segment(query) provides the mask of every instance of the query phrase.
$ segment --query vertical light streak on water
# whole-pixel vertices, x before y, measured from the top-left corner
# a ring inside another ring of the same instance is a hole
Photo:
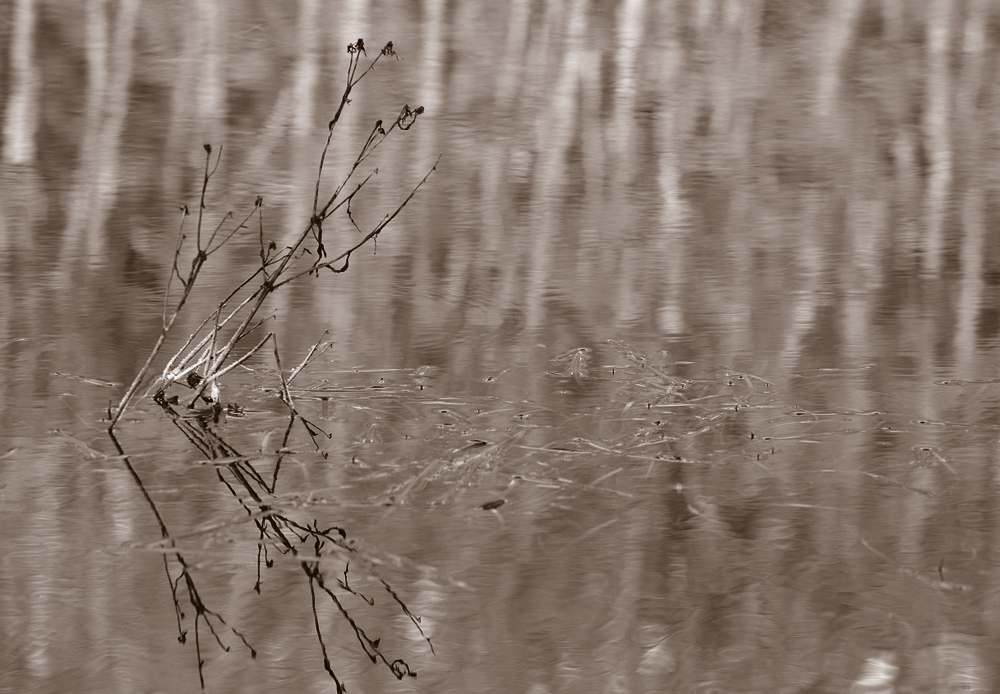
[[[299,12],[296,25],[296,39],[297,55],[288,83],[281,93],[285,103],[275,105],[286,113],[285,122],[290,156],[288,160],[290,187],[284,192],[285,213],[282,222],[284,244],[291,245],[304,230],[309,221],[314,194],[314,186],[321,138],[317,136],[316,119],[316,90],[319,79],[318,19],[320,6],[318,0],[300,0],[298,8]]]
[[[955,372],[957,378],[973,379],[975,356],[977,319],[979,314],[984,290],[982,274],[985,227],[983,216],[983,190],[977,186],[966,192],[962,205],[961,223],[963,234],[961,245],[961,263],[959,292],[956,304],[956,323],[953,342],[956,355]]]
[[[827,119],[837,112],[838,95],[842,84],[842,66],[851,44],[854,35],[856,23],[862,7],[862,0],[834,0],[830,7],[825,34],[819,59],[820,66],[817,81],[816,105],[817,113],[821,119]]]
[[[557,233],[566,151],[571,142],[577,117],[577,94],[579,87],[579,71],[586,28],[586,16],[587,0],[571,0],[561,66],[547,106],[547,113],[543,120],[546,126],[539,136],[545,139],[539,143],[540,158],[533,184],[528,265],[528,274],[525,299],[527,328],[532,331],[542,326],[546,318],[544,307],[545,296],[551,277],[555,239]]]
[[[659,67],[656,85],[661,102],[657,111],[655,133],[659,136],[658,153],[659,215],[660,227],[655,233],[654,249],[663,266],[663,294],[660,298],[656,324],[665,333],[681,333],[687,331],[684,312],[685,256],[687,252],[687,235],[689,231],[690,206],[683,194],[681,186],[681,153],[684,139],[679,114],[682,105],[677,97],[679,81],[685,67],[683,52],[675,36],[671,36],[665,47],[660,50],[654,59]],[[670,2],[669,9],[661,5],[661,21],[669,25],[676,22],[676,8]]]
[[[983,251],[985,232],[984,208],[985,201],[983,188],[976,182],[970,182],[961,205],[960,287],[956,308],[957,318],[954,339],[956,378],[972,378],[975,359],[977,320],[984,294],[983,269]],[[977,103],[981,92],[986,44],[986,15],[988,8],[988,0],[974,0],[969,4],[962,39],[962,67],[956,109],[961,135],[965,140],[962,150],[970,154],[962,164],[970,180],[984,163],[983,130]]]
[[[2,155],[4,162],[12,164],[28,164],[33,162],[35,154],[35,132],[37,128],[39,81],[38,71],[35,65],[34,37],[36,16],[34,0],[17,0],[12,23],[13,27],[9,54],[10,84],[5,113],[3,135],[4,142]]]
[[[193,76],[194,94],[194,115],[197,120],[196,128],[203,140],[197,144],[211,143],[218,146],[226,140],[224,136],[227,88],[225,76],[225,66],[227,51],[226,42],[227,34],[222,9],[224,4],[214,0],[194,0],[194,34],[198,43],[197,65]],[[184,106],[190,107],[190,96],[182,99]],[[191,83],[184,85],[190,95]]]
[[[319,111],[313,115],[307,136],[302,139],[303,163],[303,189],[310,194],[299,222],[301,231],[308,220],[322,146],[328,133],[326,126],[336,112],[346,81],[345,75],[349,57],[346,47],[361,38],[365,39],[368,57],[362,56],[359,75],[392,37],[372,34],[368,19],[372,9],[368,0],[345,0],[324,14],[322,4],[309,13],[317,23],[316,64],[318,72],[323,70],[318,54],[327,43],[333,46],[325,75],[316,74],[316,82],[327,82],[322,91],[331,93],[332,99],[316,107]],[[341,184],[373,124],[364,117],[371,90],[377,89],[378,72],[365,78],[351,94],[351,104],[346,107],[336,127],[325,162],[319,194],[319,206]],[[356,302],[361,292],[361,279],[355,275],[349,283],[326,272],[319,281],[310,283],[315,314],[339,336],[353,333],[356,317]],[[323,225],[323,239],[329,253],[334,254],[356,242],[358,233],[343,215],[338,212]],[[392,195],[383,195],[377,177],[372,182],[378,192],[368,190],[377,205],[390,205]],[[331,356],[352,349],[348,340],[336,340]],[[358,168],[356,184],[380,162],[371,162]],[[309,18],[302,16],[302,31],[307,30],[304,24]],[[380,61],[393,61],[392,56],[384,56]],[[349,183],[344,189],[345,194],[353,188]],[[309,339],[319,339],[318,331]],[[390,250],[395,244],[385,244]]]
[[[101,0],[91,0],[87,7],[87,29],[86,33],[88,64],[87,104],[81,154],[73,188],[69,195],[68,214],[61,259],[65,265],[72,265],[83,253],[92,262],[105,260],[107,217],[116,200],[120,182],[119,159],[124,122],[129,110],[129,88],[131,83],[133,60],[133,43],[140,0],[124,0],[117,9],[113,31],[109,34],[105,3]]]
[[[804,195],[803,212],[796,237],[797,243],[795,267],[801,272],[800,285],[796,290],[790,318],[778,360],[781,369],[784,373],[798,368],[806,338],[814,330],[820,303],[821,282],[826,271],[828,254],[824,254],[820,236],[827,213],[820,191],[812,190]]]
[[[861,183],[852,193],[852,199],[848,200],[847,212],[843,232],[847,238],[847,253],[840,265],[840,270],[843,274],[842,285],[845,289],[842,327],[841,334],[847,349],[853,356],[851,363],[859,363],[870,359],[876,350],[871,337],[872,319],[872,304],[884,282],[883,271],[886,246],[886,215],[882,199],[872,183],[861,171],[854,175]],[[874,197],[869,197],[872,190],[876,190]]]
[[[930,164],[927,180],[925,214],[926,218],[922,247],[923,257],[922,270],[927,277],[936,278],[941,270],[942,262],[944,226],[948,212],[952,175],[952,145],[950,132],[952,107],[952,90],[950,66],[950,40],[953,3],[949,0],[932,0],[927,7],[928,16],[926,25],[927,57],[926,97],[923,122],[924,142]]]
[[[724,249],[719,260],[722,265],[729,268],[729,278],[722,290],[724,311],[720,318],[725,327],[726,353],[749,348],[753,329],[751,321],[755,292],[746,289],[756,285],[755,266],[756,235],[745,233],[752,226],[768,227],[754,218],[758,211],[755,201],[758,173],[753,152],[753,111],[754,95],[761,86],[762,60],[759,46],[762,3],[724,3],[716,30],[726,39],[719,41],[708,26],[704,38],[711,61],[710,91],[712,112],[711,125],[714,140],[713,163],[731,189],[725,225]]]
[[[642,253],[639,239],[635,231],[637,216],[635,212],[631,192],[636,172],[636,108],[638,101],[638,62],[647,11],[645,0],[626,0],[619,8],[615,52],[615,86],[611,117],[607,124],[605,141],[609,155],[609,165],[614,173],[609,180],[609,192],[607,202],[612,215],[607,218],[609,227],[603,231],[608,234],[617,253],[618,279],[612,286],[618,291],[613,307],[615,323],[619,325],[630,323],[640,318],[641,293],[634,285]]]

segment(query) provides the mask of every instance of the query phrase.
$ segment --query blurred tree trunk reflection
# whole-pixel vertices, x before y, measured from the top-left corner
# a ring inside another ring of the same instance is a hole
[[[586,11],[589,0],[568,0],[565,41],[562,50],[562,61],[555,82],[551,87],[551,96],[544,101],[545,116],[539,119],[535,133],[537,138],[536,151],[540,153],[531,188],[531,209],[528,226],[529,239],[524,245],[527,255],[521,265],[527,268],[524,302],[526,309],[526,326],[531,331],[541,327],[546,319],[545,304],[553,261],[553,254],[557,253],[556,237],[560,230],[559,219],[563,200],[564,168],[567,150],[571,143],[578,120],[577,101],[582,56],[587,27]]]
[[[819,60],[820,64],[817,80],[817,114],[824,120],[838,112],[837,101],[842,84],[842,71],[844,60],[850,49],[856,23],[862,7],[862,0],[832,0],[828,9],[828,17],[825,28],[825,36],[821,37],[822,47]]]
[[[617,242],[609,247],[615,252],[615,259],[605,267],[617,268],[617,281],[609,285],[617,290],[612,306],[619,327],[634,323],[643,316],[642,297],[647,294],[635,284],[650,282],[642,263],[642,257],[647,255],[642,238],[638,233],[638,207],[635,192],[640,136],[638,132],[637,111],[639,92],[640,51],[645,35],[647,9],[645,0],[625,0],[619,7],[613,54],[615,58],[614,91],[612,96],[611,115],[606,127],[606,165],[615,173],[607,179],[607,196],[604,202],[608,230]]]
[[[129,104],[129,90],[132,75],[133,41],[140,0],[121,0],[116,11],[113,31],[109,32],[108,9],[106,0],[88,0],[86,8],[87,74],[87,95],[80,154],[74,183],[69,194],[67,223],[64,231],[62,259],[64,265],[71,266],[82,256],[92,262],[106,260],[106,222],[110,211],[115,202],[120,184],[119,159],[123,127]]]
[[[662,287],[655,323],[663,333],[680,334],[687,330],[684,304],[685,260],[688,250],[686,237],[690,229],[690,205],[682,189],[684,135],[683,102],[676,96],[682,89],[681,83],[686,64],[676,31],[677,15],[674,2],[660,2],[659,9],[658,35],[670,37],[662,40],[665,45],[652,54],[651,69],[656,76],[655,93],[658,97],[655,108],[654,135],[658,140],[656,147],[658,168],[657,177],[660,198],[659,223],[654,233],[649,251],[645,256],[648,265],[644,272],[652,278],[662,275],[662,281],[653,283]]]
[[[950,63],[953,0],[930,0],[927,6],[926,41],[927,58],[926,79],[926,97],[923,122],[925,148],[929,162],[927,182],[922,268],[928,277],[937,277],[942,270],[943,237],[949,209],[952,175],[952,151],[951,132],[952,92]]]
[[[39,75],[35,65],[34,46],[36,11],[34,0],[17,0],[14,11],[9,57],[11,74],[4,121],[2,159],[7,164],[32,164],[35,157],[35,137],[38,115]]]
[[[348,55],[345,47],[362,37],[369,41],[372,52],[381,48],[388,36],[372,35],[370,26],[371,4],[369,0],[346,0],[334,8],[320,6],[317,19],[321,26],[329,26],[328,30],[320,31],[315,49],[322,55],[323,46],[332,45],[328,59],[320,61],[319,90],[317,110],[326,109],[313,117],[314,122],[309,131],[310,137],[303,139],[303,144],[313,142],[312,151],[304,155],[305,167],[315,170],[317,163],[315,143],[322,137],[322,128],[333,114],[327,112],[337,106],[319,95],[328,93],[339,94],[343,91]],[[369,113],[365,109],[371,84],[352,94],[351,106],[346,110],[337,126],[339,133],[334,136],[328,157],[328,170],[325,175],[328,186],[339,184],[347,164],[353,160],[371,124],[361,118]],[[321,316],[340,334],[352,334],[358,312],[366,309],[359,305],[370,277],[366,273],[353,276],[350,282],[338,283],[337,291],[332,292],[316,282],[314,300]],[[340,216],[329,219],[329,226],[323,229],[331,242],[338,246],[352,242],[358,232]],[[381,184],[374,194],[379,210],[399,202],[389,199]],[[339,341],[332,349],[334,354],[350,354],[351,344]],[[379,165],[391,170],[398,169],[397,163],[380,161]],[[398,247],[396,243],[379,244],[379,255],[384,249]]]
[[[989,0],[971,0],[968,6],[962,38],[962,66],[956,102],[956,149],[964,153],[956,167],[956,174],[964,183],[965,191],[963,199],[956,201],[960,207],[959,227],[962,233],[959,258],[960,262],[960,288],[956,303],[956,322],[954,340],[957,372],[964,377],[972,378],[976,345],[976,331],[984,294],[983,260],[986,231],[984,208],[987,197],[981,183],[977,178],[977,172],[989,165],[986,145],[979,102],[982,93],[986,43],[986,23]]]
[[[163,176],[164,196],[170,199],[177,199],[184,187],[191,182],[184,178],[193,170],[198,170],[203,162],[202,144],[211,144],[215,147],[225,144],[225,135],[228,92],[226,74],[228,32],[226,18],[229,3],[225,0],[185,0],[183,19],[175,30],[183,37],[180,55],[173,58],[176,62],[171,88],[171,102],[164,156]],[[182,162],[187,165],[180,168],[175,165]]]
[[[445,78],[445,63],[447,43],[447,3],[443,0],[424,0],[421,4],[420,33],[420,63],[416,88],[416,103],[425,108],[429,116],[435,119],[437,127],[418,127],[410,145],[411,154],[407,174],[409,178],[419,180],[435,157],[439,147],[438,130],[445,137],[449,136],[444,115],[448,103]],[[406,320],[410,323],[404,334],[410,334],[414,330],[440,330],[446,312],[440,310],[441,282],[447,243],[440,222],[443,209],[421,203],[409,211],[405,223],[410,231],[406,234],[402,254],[407,285],[411,287],[423,285],[422,291],[412,293],[405,301],[409,303]]]

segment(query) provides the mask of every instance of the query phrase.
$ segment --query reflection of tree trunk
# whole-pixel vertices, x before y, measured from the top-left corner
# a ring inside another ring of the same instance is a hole
[[[606,152],[600,115],[602,104],[602,58],[599,49],[583,50],[580,79],[582,117],[580,124],[580,138],[582,177],[584,189],[578,245],[578,254],[573,263],[576,272],[574,292],[587,313],[605,309],[608,298],[604,290],[604,283],[600,274],[605,236],[602,232],[601,220],[606,172]]]
[[[894,198],[898,207],[895,234],[897,255],[907,267],[911,267],[913,263],[912,259],[918,250],[919,242],[917,227],[919,222],[914,211],[919,205],[920,195],[920,185],[917,166],[917,135],[911,128],[901,124],[895,135],[893,146],[893,157],[895,164]]]
[[[184,44],[175,75],[165,156],[166,162],[190,162],[193,167],[200,169],[203,163],[202,145],[208,143],[217,147],[222,144],[227,109],[225,67],[227,33],[224,26],[225,3],[217,0],[190,0],[188,6],[192,19],[183,19]],[[181,183],[176,166],[168,166],[164,167],[163,181],[168,195],[175,196]]]
[[[663,291],[657,313],[657,325],[664,333],[680,333],[686,331],[686,321],[684,313],[684,283],[690,208],[681,188],[683,135],[679,122],[681,101],[676,95],[678,91],[678,77],[682,75],[685,66],[684,55],[673,28],[676,24],[676,13],[672,3],[660,3],[662,32],[668,32],[671,41],[655,55],[652,64],[658,66],[659,74],[655,87],[660,101],[654,127],[659,139],[657,145],[659,195],[659,228],[653,230],[653,242],[646,255],[646,272],[652,275],[665,275],[662,283]]]
[[[589,0],[571,0],[562,64],[543,122],[547,125],[537,133],[542,140],[538,144],[540,159],[534,177],[529,247],[528,274],[525,293],[526,325],[529,330],[540,328],[545,320],[544,302],[552,271],[555,237],[559,229],[559,217],[566,151],[571,143],[577,115],[577,94],[579,83],[579,70],[586,31],[586,10]]]
[[[282,160],[274,170],[284,169],[283,175],[288,184],[281,197],[283,218],[279,224],[282,229],[278,242],[280,247],[293,244],[311,218],[318,164],[318,153],[323,141],[316,128],[316,95],[319,78],[319,0],[299,0],[295,44],[297,51],[297,58],[288,83],[278,96],[285,101],[275,105],[274,114],[281,114],[281,129],[271,133],[279,137],[270,144],[284,143]],[[313,311],[315,297],[330,293],[329,277],[323,277],[322,281],[292,287],[275,298],[278,314],[290,316],[296,315],[295,304],[306,305]],[[316,334],[300,335],[301,342],[308,342],[319,338],[317,328]],[[335,248],[334,238],[325,237],[324,242]],[[342,284],[338,282],[338,295],[345,291]]]
[[[291,132],[288,166],[292,188],[286,194],[288,208],[284,223],[285,229],[283,243],[290,243],[299,235],[310,216],[314,193],[317,152],[316,145],[322,141],[312,137],[316,132],[316,89],[319,77],[318,24],[319,0],[300,0],[297,35],[298,57],[289,90],[282,94],[288,97],[289,125]]]
[[[117,196],[119,181],[119,153],[123,124],[128,108],[128,91],[131,79],[132,61],[132,46],[139,0],[122,0],[115,15],[116,21],[113,35],[109,37],[105,0],[89,0],[87,7],[87,45],[88,85],[86,115],[81,139],[83,146],[79,157],[76,178],[66,207],[68,217],[63,242],[63,261],[71,263],[79,257],[84,247],[90,260],[99,260],[105,256],[105,225],[108,214]]]
[[[441,252],[445,241],[438,236],[441,232],[433,217],[437,212],[419,203],[408,215],[405,222],[410,230],[407,234],[404,254],[410,287],[421,286],[429,290],[413,294],[406,300],[410,302],[412,325],[406,329],[435,330],[440,326],[442,315],[436,304],[439,297],[438,284],[433,276],[435,269],[432,259]],[[422,4],[420,76],[420,87],[416,102],[425,108],[427,118],[439,121],[446,103],[444,77],[446,6],[445,0],[426,0]],[[424,176],[436,157],[438,148],[437,129],[428,121],[417,125],[411,133],[410,143],[413,153],[408,173],[410,180],[417,180]]]
[[[955,371],[957,378],[973,378],[976,373],[973,362],[976,351],[976,328],[983,295],[983,281],[982,277],[984,228],[983,215],[983,190],[976,184],[966,194],[962,211],[963,238],[961,248],[961,270],[960,291],[956,306],[957,318],[954,335],[954,348],[956,353]]]
[[[508,225],[510,192],[506,174],[516,145],[511,138],[489,137],[477,141],[472,147],[480,148],[482,154],[476,158],[480,192],[478,208],[482,215],[480,232],[469,270],[469,281],[466,286],[478,298],[482,298],[485,310],[474,320],[496,327],[503,318],[503,312],[509,308],[516,284],[516,249]],[[504,51],[498,63],[492,105],[497,130],[511,126],[517,116],[526,55],[528,51],[528,30],[531,7],[528,0],[513,0],[509,9]]]
[[[450,233],[448,259],[442,284],[443,313],[447,313],[449,325],[457,328],[465,325],[464,315],[469,307],[474,289],[478,266],[477,258],[482,255],[482,234]],[[471,95],[478,91],[473,87],[464,88],[469,82],[451,82],[447,101],[455,108],[465,112],[471,109]],[[466,27],[474,24],[473,14],[481,11],[472,3],[459,3],[455,14],[450,21],[451,26]],[[455,134],[454,143],[464,143],[455,148],[465,152],[478,152],[481,156],[486,153],[481,144],[469,142],[465,135]],[[462,162],[463,169],[470,171],[478,167],[474,164]],[[469,198],[475,194],[471,184],[467,184]],[[490,260],[495,262],[495,256]]]
[[[905,38],[905,0],[882,0],[882,15],[884,23],[884,32],[885,40],[891,44],[896,44]]]
[[[829,257],[823,251],[819,236],[828,213],[817,191],[809,191],[804,197],[805,207],[799,232],[797,236],[797,256],[795,266],[802,274],[802,285],[796,290],[788,327],[785,333],[779,364],[783,371],[792,371],[798,367],[805,339],[814,329],[818,312],[822,278],[826,269],[825,259]]]
[[[606,285],[617,288],[617,301],[613,308],[615,323],[629,322],[640,317],[643,290],[635,285],[645,282],[647,278],[638,276],[644,251],[640,246],[640,240],[633,231],[636,218],[635,203],[631,195],[635,183],[636,169],[633,163],[636,157],[636,107],[638,99],[638,56],[645,29],[646,0],[625,0],[619,9],[617,40],[614,51],[617,58],[612,114],[608,126],[606,141],[609,154],[609,191],[606,203],[612,215],[608,222],[613,245],[619,252],[618,274],[614,281]]]
[[[226,81],[225,72],[226,38],[228,33],[225,29],[225,20],[223,14],[225,3],[218,0],[197,0],[195,6],[197,33],[202,42],[200,62],[195,85],[196,115],[198,119],[198,132],[203,139],[203,143],[222,144],[226,112]],[[200,164],[200,153],[196,156]]]
[[[960,125],[958,129],[961,139],[955,146],[962,152],[961,163],[968,188],[961,210],[962,237],[960,258],[961,266],[960,294],[957,303],[957,323],[954,336],[956,375],[960,378],[972,378],[974,364],[977,320],[983,297],[983,250],[985,227],[983,216],[984,191],[977,181],[977,175],[984,165],[981,127],[977,106],[984,69],[984,52],[986,48],[986,18],[989,0],[972,0],[968,7],[963,36],[963,61],[956,110]]]
[[[850,46],[854,33],[854,28],[862,7],[861,0],[834,0],[831,7],[822,49],[819,59],[820,63],[816,106],[818,115],[822,118],[828,118],[835,112],[838,93],[840,88],[842,64]]]
[[[610,587],[615,591],[594,640],[587,639],[587,643],[595,643],[593,662],[599,665],[594,674],[605,679],[604,692],[629,691],[627,685],[635,676],[636,664],[630,656],[634,648],[629,640],[630,632],[639,620],[642,594],[642,581],[649,546],[658,546],[655,540],[651,541],[647,510],[638,505],[634,505],[624,514],[624,525],[614,539],[613,549],[617,580]]]
[[[936,277],[940,272],[942,261],[943,229],[946,221],[952,174],[952,157],[950,131],[951,91],[949,68],[949,52],[952,0],[932,0],[928,6],[927,29],[927,81],[925,110],[923,124],[926,150],[930,164],[927,184],[926,219],[923,241],[923,270],[929,277]]]
[[[323,68],[318,76],[320,83],[326,82],[337,100],[344,87],[348,59],[347,46],[361,38],[366,39],[372,59],[385,42],[382,37],[369,36],[368,16],[371,12],[368,0],[348,0],[335,7],[335,21],[328,32],[321,32],[319,42],[332,45],[329,66]],[[329,280],[313,283],[314,297],[319,313],[338,335],[355,335],[356,340],[365,338],[355,334],[356,316],[366,308],[357,304],[366,296],[365,284],[370,278],[367,273],[360,273],[348,282],[337,282],[336,291],[330,291]],[[352,93],[351,105],[341,117],[328,154],[323,179],[327,185],[321,189],[320,196],[340,182],[348,164],[352,162],[366,135],[359,126],[361,113],[371,84],[362,84],[361,88]],[[339,248],[344,241],[353,241],[358,234],[347,221],[337,215],[324,230],[325,241],[332,248]],[[307,137],[303,142],[312,142],[313,146],[306,145],[305,166],[315,174],[318,166],[319,149],[315,146],[316,140]],[[350,340],[337,340],[330,357],[351,355],[354,348]],[[380,184],[367,200],[387,205],[392,203]],[[314,118],[321,126],[326,125],[333,113],[321,112]],[[386,164],[387,169],[396,170],[398,163]],[[383,252],[383,244],[379,242],[379,255]],[[325,93],[326,87],[320,86],[320,94]],[[329,26],[324,18],[321,25]],[[330,104],[322,104],[320,110]],[[310,184],[305,189],[313,190]]]
[[[520,235],[513,232],[519,227],[513,222],[517,214],[510,209],[514,188],[523,184],[529,159],[528,138],[523,136],[494,140],[495,160],[503,174],[487,174],[485,186],[497,186],[488,190],[486,203],[497,226],[490,230],[491,244],[496,246],[497,287],[491,300],[493,318],[498,322],[516,305],[520,279],[519,256]],[[548,32],[552,3],[547,3],[543,22],[530,24],[531,2],[517,0],[510,9],[504,59],[498,77],[494,104],[501,126],[513,130],[522,124],[530,126],[534,119],[533,107],[538,99],[536,83],[544,74],[545,63],[530,70],[534,56],[545,53],[541,47]]]
[[[962,120],[961,132],[968,134],[967,127],[975,128],[977,137],[979,120],[976,116],[977,105],[984,69],[984,55],[987,48],[986,21],[989,8],[989,0],[971,0],[967,11],[962,40],[962,54],[963,58],[961,80],[957,106]],[[974,141],[970,153],[977,153],[979,149]]]
[[[316,98],[320,75],[320,5],[319,0],[301,0],[299,4],[294,45],[297,49],[296,59],[279,94],[268,121],[257,141],[257,146],[250,156],[252,170],[280,175],[285,182],[280,199],[279,246],[291,245],[309,222],[312,213],[319,156],[324,141],[317,128]],[[290,287],[273,298],[279,315],[295,315],[294,305],[308,305],[310,310],[318,309],[317,303],[330,294],[330,278],[324,274],[321,281]],[[332,186],[338,183],[343,170],[343,162],[328,156],[326,175],[322,179],[321,196],[332,191]],[[324,230],[324,243],[331,249],[337,248],[335,225],[332,219]],[[272,166],[269,160],[275,148],[284,154]],[[302,334],[302,342],[318,339],[318,334]],[[335,293],[342,298],[346,290],[340,282]],[[347,57],[346,44],[337,58]],[[338,71],[342,90],[344,71]],[[344,68],[347,61],[340,60],[337,68]]]
[[[508,113],[522,85],[524,62],[528,41],[528,33],[531,4],[528,0],[512,0],[508,13],[508,21],[505,45],[496,82],[496,97],[494,101],[495,106],[502,113]]]
[[[847,237],[847,257],[839,283],[844,293],[842,338],[846,357],[854,365],[874,356],[868,351],[874,349],[870,336],[872,309],[872,302],[883,283],[882,272],[885,247],[886,219],[884,200],[868,196],[878,190],[874,181],[869,181],[870,185],[854,192],[852,198],[848,200],[844,231]],[[855,174],[856,180],[865,180],[862,176]]]
[[[963,154],[960,158],[963,178],[968,189],[962,202],[961,215],[962,236],[960,257],[961,269],[960,292],[957,302],[957,323],[954,336],[955,360],[955,372],[958,378],[972,378],[976,344],[976,327],[984,291],[982,274],[985,227],[983,211],[984,191],[977,181],[978,175],[984,165],[981,126],[977,103],[981,88],[984,69],[984,54],[987,45],[986,32],[986,19],[990,0],[971,0],[968,7],[962,40],[962,70],[955,112],[960,124],[956,146]]]
[[[903,566],[919,571],[927,567],[926,549],[928,540],[936,530],[935,524],[940,522],[942,509],[936,509],[935,504],[926,494],[908,493],[899,498],[887,515],[899,530],[895,556]],[[909,393],[909,406],[917,417],[930,421],[939,421],[940,413],[937,397],[932,391],[935,372],[933,321],[922,317],[913,318],[913,339],[920,367],[912,376],[914,384]],[[933,469],[917,467],[904,483],[935,494],[940,492]],[[921,445],[936,446],[941,442],[941,427],[926,427],[919,440]]]
[[[712,125],[717,139],[716,149],[720,154],[715,165],[730,175],[731,191],[725,237],[733,281],[729,283],[726,299],[725,331],[728,344],[723,348],[727,353],[744,349],[752,333],[750,324],[752,292],[746,289],[755,286],[753,252],[754,234],[746,232],[754,222],[753,217],[756,180],[759,169],[754,169],[752,150],[754,115],[753,103],[762,70],[759,47],[762,3],[730,4],[723,16],[722,34],[728,38],[728,46],[717,60],[714,84],[719,85],[722,79],[731,93],[723,96],[721,86],[716,86]]]
[[[319,14],[318,0],[304,0],[300,3],[297,31],[298,56],[296,62],[278,96],[267,120],[257,136],[255,145],[248,156],[248,169],[256,171],[268,171],[272,153],[284,142],[290,131],[294,138],[290,148],[289,164],[294,168],[301,156],[300,140],[315,130],[315,93],[319,75],[317,18]],[[296,217],[293,224],[292,216],[286,216],[287,224],[300,225],[300,218]],[[295,235],[301,229],[293,228],[286,234]]]
[[[4,141],[2,156],[4,162],[11,164],[27,164],[34,160],[35,148],[34,137],[37,124],[37,110],[38,78],[33,59],[33,38],[35,27],[35,13],[34,0],[17,0],[14,13],[10,52],[10,68],[11,78],[3,131]]]
[[[624,180],[627,186],[632,180],[633,175],[635,116],[638,93],[638,59],[645,26],[646,0],[624,0],[619,12],[617,38],[614,53],[617,59],[617,67],[615,75],[615,92],[613,98],[613,112],[609,126],[608,149],[614,153],[617,159],[613,164],[616,170],[614,178]]]

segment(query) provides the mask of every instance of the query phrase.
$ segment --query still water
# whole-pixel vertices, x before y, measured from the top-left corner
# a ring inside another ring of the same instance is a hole
[[[730,0],[331,1],[142,3],[17,0],[0,8],[0,548],[0,690],[26,692],[281,691],[420,692],[987,692],[1000,682],[1000,585],[993,562],[999,540],[1000,294],[997,46],[1000,9],[984,0],[769,2]],[[184,407],[203,386],[168,362],[192,333],[213,334],[214,312],[236,286],[291,247],[306,269],[358,244],[390,216],[384,230],[343,261],[280,288],[260,307],[261,324],[225,365],[273,331],[275,338],[219,379],[218,409]],[[211,251],[149,372],[109,438],[107,422],[148,356],[201,248]],[[179,379],[157,402],[152,377],[167,368]],[[341,208],[310,226],[340,184]]]

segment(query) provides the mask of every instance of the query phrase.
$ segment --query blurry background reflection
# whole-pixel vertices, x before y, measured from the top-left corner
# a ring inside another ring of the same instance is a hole
[[[12,0],[0,6],[0,420],[0,537],[9,549],[0,560],[0,684],[29,691],[170,691],[161,673],[190,669],[193,658],[170,637],[172,614],[154,559],[102,554],[104,546],[156,537],[134,490],[112,463],[97,481],[53,427],[96,435],[108,394],[51,375],[56,371],[127,384],[158,333],[161,290],[172,261],[181,205],[196,206],[207,142],[223,155],[209,193],[208,226],[264,197],[266,234],[281,243],[308,222],[318,157],[346,78],[347,45],[363,36],[371,54],[391,40],[401,60],[386,60],[355,90],[328,156],[329,182],[350,164],[376,118],[392,119],[404,104],[426,108],[414,128],[385,146],[378,161],[378,185],[352,211],[369,227],[395,206],[442,154],[436,173],[369,253],[352,260],[351,272],[300,285],[275,305],[283,349],[301,351],[329,327],[335,363],[388,368],[441,367],[436,393],[481,393],[483,379],[507,372],[504,398],[550,406],[555,423],[617,399],[605,385],[567,396],[545,376],[559,353],[594,348],[596,369],[623,361],[603,340],[627,338],[682,376],[724,380],[733,368],[769,379],[733,402],[768,407],[745,415],[698,451],[707,469],[638,471],[631,483],[652,497],[539,507],[540,516],[499,526],[491,517],[472,539],[460,515],[404,515],[416,560],[429,565],[501,564],[480,578],[476,599],[428,584],[396,587],[435,617],[452,654],[431,659],[432,677],[399,684],[359,671],[373,691],[782,691],[987,691],[999,673],[1000,588],[990,571],[997,525],[1000,292],[1000,50],[1000,6],[987,0],[827,0],[809,3],[778,0],[332,0],[268,1]],[[215,675],[215,690],[326,686],[321,665],[273,652],[248,681],[238,654]],[[752,427],[783,431],[800,407],[819,429],[834,415],[821,453],[798,434],[763,467],[767,446],[746,453]],[[253,267],[258,241],[253,229],[229,248],[207,284],[226,287]],[[325,230],[330,247],[352,244],[359,232],[346,220]],[[365,422],[344,423],[344,440],[360,439]],[[172,450],[154,434],[143,429],[147,450]],[[401,531],[376,527],[370,539],[390,543]],[[938,566],[964,565],[954,581]],[[610,446],[619,434],[589,432]]]

